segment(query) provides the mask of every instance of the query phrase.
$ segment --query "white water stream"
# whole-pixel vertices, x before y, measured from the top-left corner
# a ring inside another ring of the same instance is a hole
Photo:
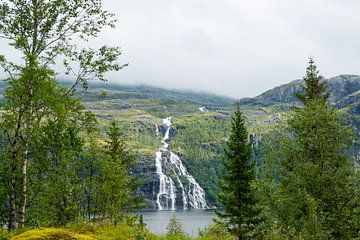
[[[177,199],[182,200],[182,209],[204,209],[208,208],[205,197],[205,191],[202,189],[193,176],[188,173],[180,158],[174,153],[169,150],[170,133],[172,124],[171,121],[171,117],[163,119],[163,126],[167,127],[162,142],[163,146],[161,150],[156,153],[155,166],[156,164],[156,171],[159,176],[159,189],[156,200],[158,206],[158,210],[177,210]],[[168,169],[168,176],[164,171],[164,169]],[[177,185],[176,185],[174,180],[176,180]]]

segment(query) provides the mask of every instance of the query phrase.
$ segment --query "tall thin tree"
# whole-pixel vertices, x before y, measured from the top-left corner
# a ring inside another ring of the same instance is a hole
[[[256,201],[252,187],[252,183],[255,179],[254,162],[252,156],[252,147],[248,137],[248,133],[246,129],[239,102],[235,103],[235,110],[231,119],[231,131],[229,139],[226,145],[223,162],[224,170],[219,185],[221,191],[218,195],[220,201],[223,206],[223,212],[219,211],[217,212],[218,216],[226,222],[230,231],[240,239],[250,239],[251,231],[260,220],[259,215],[260,212],[256,205]]]

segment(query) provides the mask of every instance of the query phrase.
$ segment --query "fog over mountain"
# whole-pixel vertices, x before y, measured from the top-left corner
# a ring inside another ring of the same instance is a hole
[[[291,79],[298,79],[303,76],[308,56],[314,56],[322,75],[328,78],[340,74],[360,74],[360,44],[360,33],[358,24],[360,20],[360,2],[356,0],[302,0],[294,1],[272,0],[195,0],[172,1],[164,0],[137,0],[133,1],[117,0],[104,0],[104,6],[116,15],[119,21],[115,30],[107,29],[96,39],[88,43],[95,47],[104,44],[121,46],[123,50],[122,63],[130,63],[129,67],[117,73],[107,75],[111,81],[129,84],[144,84],[172,88],[201,90],[238,98],[255,96],[268,89],[287,82]],[[0,54],[9,52],[7,45],[0,45]]]

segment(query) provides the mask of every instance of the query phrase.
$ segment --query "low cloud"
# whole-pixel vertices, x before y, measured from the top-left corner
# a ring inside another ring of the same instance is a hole
[[[112,81],[122,83],[145,84],[173,88],[200,90],[236,97],[253,96],[275,86],[303,76],[309,55],[315,57],[322,75],[329,77],[344,73],[360,74],[360,26],[360,2],[356,0],[287,0],[184,0],[180,1],[172,0],[104,0],[104,7],[116,14],[119,21],[115,30],[108,29],[90,43],[95,46],[105,43],[122,47],[124,53],[120,62],[130,62],[129,67],[116,73],[109,74],[108,78]],[[2,44],[0,51],[7,51]]]

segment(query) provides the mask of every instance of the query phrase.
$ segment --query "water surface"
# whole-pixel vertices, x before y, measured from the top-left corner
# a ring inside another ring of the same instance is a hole
[[[174,214],[178,220],[182,223],[183,229],[185,233],[192,237],[198,235],[198,230],[203,229],[213,223],[212,219],[216,217],[214,210],[186,210],[166,211],[145,210],[136,212],[134,214],[143,215],[143,219],[145,223],[150,232],[159,235],[166,235],[167,231],[167,227],[170,219]]]

